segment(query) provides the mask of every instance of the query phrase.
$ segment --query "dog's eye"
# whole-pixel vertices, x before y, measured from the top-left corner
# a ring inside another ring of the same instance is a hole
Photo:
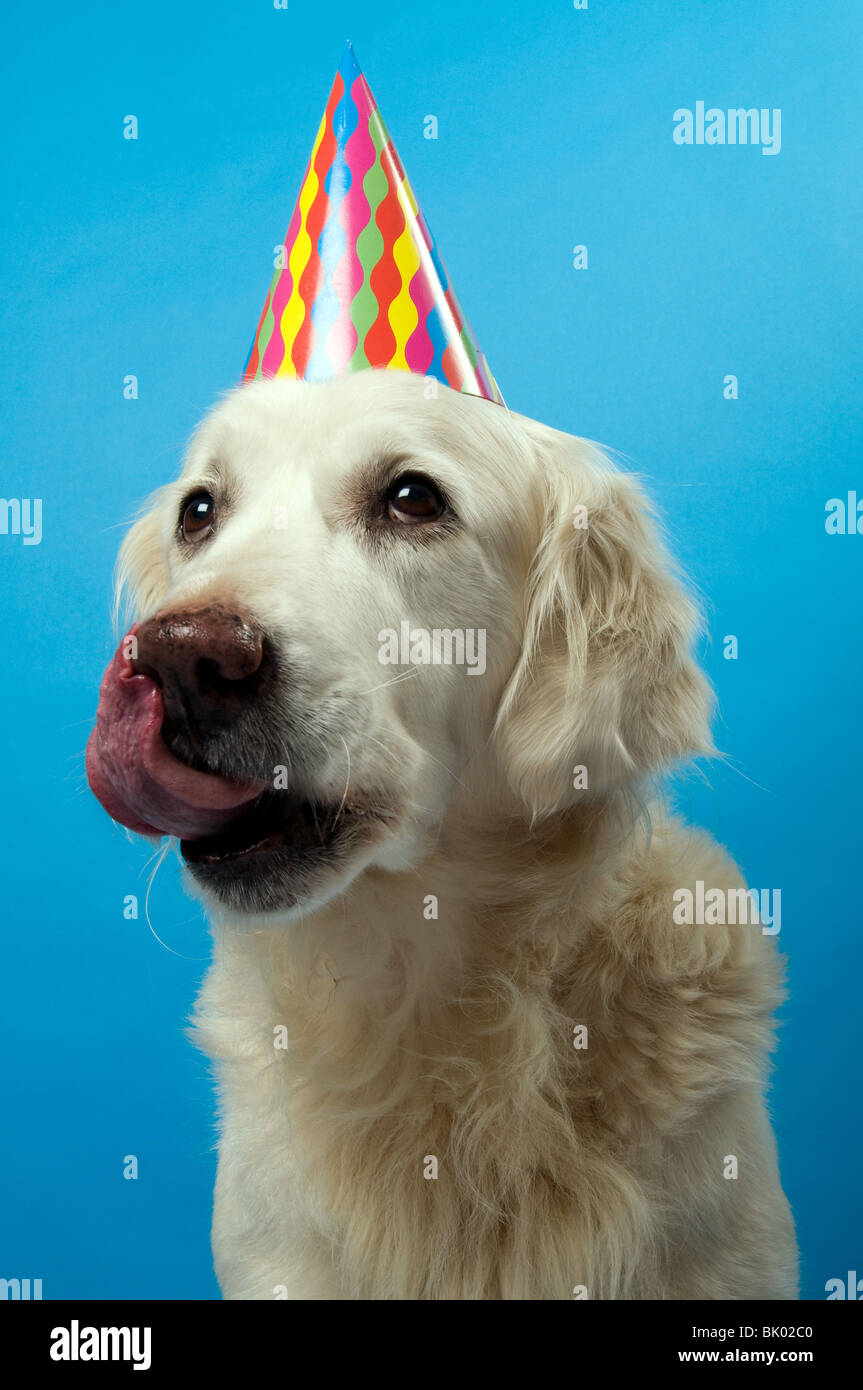
[[[213,497],[204,490],[198,490],[189,496],[183,503],[180,510],[178,532],[183,541],[190,543],[199,543],[212,533],[215,519],[215,505]]]
[[[406,474],[397,479],[389,488],[386,495],[387,512],[390,519],[403,524],[414,525],[426,523],[438,520],[446,510],[446,503],[432,483],[424,477]]]

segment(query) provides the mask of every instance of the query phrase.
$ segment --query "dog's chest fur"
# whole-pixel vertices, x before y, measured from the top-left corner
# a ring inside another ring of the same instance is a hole
[[[591,918],[579,911],[577,881],[537,884],[542,910],[515,903],[483,907],[481,888],[450,888],[468,881],[441,857],[420,876],[367,875],[344,898],[301,923],[261,932],[221,929],[196,1019],[199,1040],[218,1065],[223,1123],[214,1222],[216,1269],[227,1298],[403,1298],[742,1297],[741,1281],[757,1284],[756,1297],[793,1297],[794,1249],[760,1094],[778,983],[775,951],[747,928],[672,927],[671,892],[698,877],[736,885],[736,870],[706,837],[666,826],[630,872],[610,869],[605,884],[590,883]],[[741,1177],[732,1184],[722,1174],[728,1153],[741,1156]],[[437,918],[427,916],[429,898],[437,900]],[[772,1257],[754,1252],[772,1241]]]

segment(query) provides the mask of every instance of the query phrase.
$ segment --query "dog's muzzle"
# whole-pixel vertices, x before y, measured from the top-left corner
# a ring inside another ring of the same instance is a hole
[[[266,784],[237,781],[208,770],[206,760],[208,740],[231,725],[256,694],[265,674],[265,644],[258,628],[238,614],[214,606],[160,615],[132,628],[120,644],[102,682],[96,725],[87,748],[87,775],[92,790],[112,817],[139,833],[173,835],[190,840],[216,834],[266,790]]]

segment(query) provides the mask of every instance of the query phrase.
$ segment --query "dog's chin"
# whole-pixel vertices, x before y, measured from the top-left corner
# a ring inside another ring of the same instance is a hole
[[[268,793],[217,835],[193,840],[182,840],[180,847],[188,869],[201,889],[224,907],[245,914],[286,913],[322,895],[329,896],[325,887],[349,876],[352,863],[362,861],[364,851],[384,834],[387,817],[359,795],[339,804],[307,800],[281,792]]]

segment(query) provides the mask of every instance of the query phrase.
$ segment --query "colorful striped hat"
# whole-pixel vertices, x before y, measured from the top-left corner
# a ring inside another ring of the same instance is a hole
[[[366,368],[388,368],[434,377],[455,389],[503,403],[501,395],[463,313],[372,94],[348,42],[333,85],[243,375],[244,382],[260,377],[288,376],[311,381],[327,380]]]

